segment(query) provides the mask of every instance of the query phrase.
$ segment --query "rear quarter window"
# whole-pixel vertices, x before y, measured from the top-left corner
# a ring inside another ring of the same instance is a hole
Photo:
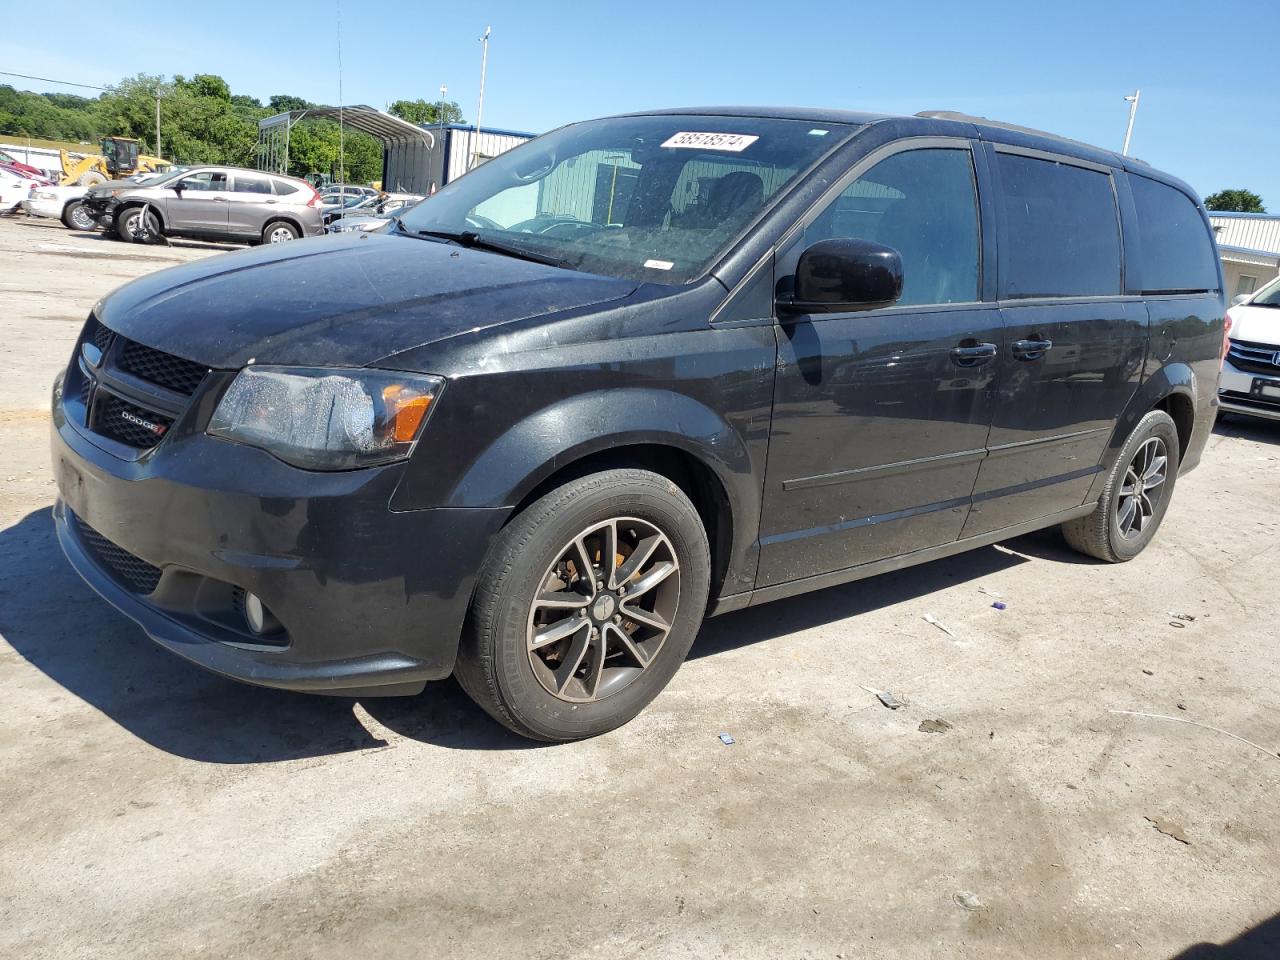
[[[1001,152],[996,153],[1001,186],[999,199],[1005,231],[1001,248],[1001,296],[1011,298],[1119,295],[1121,291],[1121,245],[1118,216],[1110,174],[1061,162]]]
[[[1219,290],[1217,254],[1199,210],[1191,199],[1174,187],[1131,173],[1129,179],[1138,218],[1140,244],[1137,259],[1143,293],[1201,292]]]
[[[272,182],[275,194],[279,196],[285,196],[293,194],[297,192],[299,188],[296,184],[281,180],[273,179]]]

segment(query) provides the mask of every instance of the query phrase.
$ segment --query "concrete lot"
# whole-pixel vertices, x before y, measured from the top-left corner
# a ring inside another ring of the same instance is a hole
[[[353,702],[255,690],[202,673],[157,648],[72,575],[51,536],[46,391],[94,300],[128,279],[217,247],[141,248],[21,220],[0,221],[0,757],[0,956],[18,958],[371,957],[1075,958],[1280,957],[1280,757],[1280,661],[1277,657],[1280,425],[1222,423],[1200,469],[1183,478],[1155,545],[1130,565],[1103,566],[1068,551],[1053,531],[921,567],[709,622],[671,688],[628,728],[584,744],[538,748],[507,735],[446,682],[413,699]],[[1116,709],[1153,713],[1224,729],[1267,749],[1188,723],[1115,714]],[[891,712],[862,688],[889,689],[907,705]],[[918,729],[935,718],[952,725],[938,734]],[[928,612],[950,628],[954,638],[921,619]],[[1243,937],[1229,948],[1186,951]]]

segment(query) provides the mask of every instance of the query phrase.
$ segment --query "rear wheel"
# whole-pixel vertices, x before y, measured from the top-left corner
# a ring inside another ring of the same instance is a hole
[[[79,200],[73,200],[65,206],[61,218],[62,223],[69,229],[77,231],[91,231],[96,229],[96,224],[84,203]]]
[[[467,693],[499,722],[523,736],[548,742],[587,738],[614,729],[632,719],[666,686],[683,661],[705,613],[710,575],[708,540],[695,508],[675,484],[656,473],[618,468],[571,481],[524,509],[500,534],[480,575],[455,673]]]
[[[89,170],[82,174],[77,180],[77,184],[81,186],[91,187],[106,182],[107,178],[99,172],[94,170]]]
[[[1065,539],[1075,550],[1108,562],[1124,562],[1137,556],[1153,538],[1168,507],[1176,480],[1180,456],[1180,446],[1175,424],[1166,412],[1155,410],[1148,413],[1135,427],[1121,450],[1093,513],[1062,525]]]
[[[263,244],[275,244],[287,242],[298,239],[300,234],[296,227],[288,223],[279,221],[268,224],[263,230],[262,239]]]
[[[130,242],[147,242],[161,235],[161,229],[158,217],[148,209],[143,220],[144,207],[134,206],[121,211],[115,218],[115,228],[120,239]]]

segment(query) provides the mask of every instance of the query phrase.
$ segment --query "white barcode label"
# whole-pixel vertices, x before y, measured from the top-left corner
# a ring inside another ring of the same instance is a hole
[[[654,259],[649,259],[644,262],[643,266],[651,269],[670,270],[674,267],[674,262]]]
[[[759,136],[725,133],[703,132],[677,132],[660,146],[670,148],[690,148],[719,150],[729,152],[741,152],[758,140]]]

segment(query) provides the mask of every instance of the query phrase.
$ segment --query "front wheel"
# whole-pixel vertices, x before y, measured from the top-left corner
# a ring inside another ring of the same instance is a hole
[[[639,469],[613,469],[561,485],[521,512],[499,535],[480,574],[455,673],[466,692],[498,721],[522,736],[548,741],[566,741],[602,734],[631,720],[667,685],[683,661],[705,614],[710,578],[709,548],[698,513],[680,488],[662,476]]]
[[[1083,553],[1108,562],[1124,562],[1137,556],[1154,536],[1170,503],[1180,461],[1180,444],[1175,424],[1165,411],[1155,410],[1145,415],[1135,427],[1119,453],[1094,512],[1062,525],[1064,536],[1070,546]]]
[[[76,200],[67,204],[64,208],[61,219],[64,225],[69,229],[77,231],[93,231],[97,225],[89,213],[88,209],[82,201]]]
[[[126,209],[116,216],[115,223],[116,232],[120,239],[129,242],[148,242],[161,235],[161,229],[158,217],[148,209],[143,220],[144,207],[134,206]]]

